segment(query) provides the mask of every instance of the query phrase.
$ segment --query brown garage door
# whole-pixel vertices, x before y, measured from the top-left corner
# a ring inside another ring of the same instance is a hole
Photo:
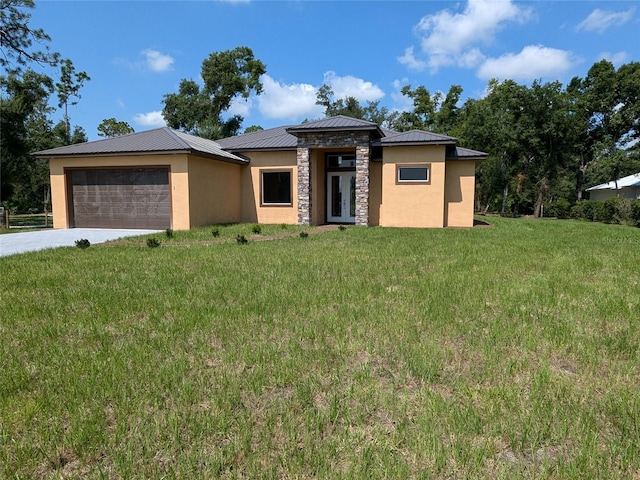
[[[85,169],[71,170],[67,172],[70,197],[70,215],[71,225],[78,228],[138,228],[161,229],[170,227],[171,222],[170,209],[169,168],[157,168]]]

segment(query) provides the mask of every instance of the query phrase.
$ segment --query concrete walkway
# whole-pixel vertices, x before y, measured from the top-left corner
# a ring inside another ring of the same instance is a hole
[[[41,230],[35,231],[4,234],[0,235],[0,257],[21,253],[65,246],[75,246],[75,240],[85,239],[89,240],[91,244],[97,244],[120,238],[134,236],[151,234],[161,232],[157,230],[127,229],[108,229],[76,228],[74,229]]]

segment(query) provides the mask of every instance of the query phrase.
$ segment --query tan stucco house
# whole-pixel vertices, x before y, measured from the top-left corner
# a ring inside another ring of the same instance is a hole
[[[475,166],[487,154],[456,146],[456,138],[417,130],[400,133],[381,128],[374,123],[342,116],[297,125],[278,127],[215,141],[195,137],[166,127],[138,133],[38,152],[36,156],[50,160],[54,228],[94,227],[186,229],[219,223],[244,222],[313,225],[329,223],[407,227],[469,227],[473,225]]]

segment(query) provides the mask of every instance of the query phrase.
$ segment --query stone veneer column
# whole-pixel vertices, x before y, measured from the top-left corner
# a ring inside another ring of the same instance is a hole
[[[297,184],[298,200],[298,225],[311,225],[311,180],[310,157],[310,148],[297,148],[298,186]]]
[[[369,172],[370,150],[369,144],[360,144],[356,146],[356,208],[355,225],[368,226],[369,222]]]

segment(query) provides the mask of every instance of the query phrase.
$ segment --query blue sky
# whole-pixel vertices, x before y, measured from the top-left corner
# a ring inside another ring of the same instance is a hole
[[[80,103],[70,108],[71,124],[83,126],[90,140],[98,139],[97,127],[106,117],[128,122],[137,132],[162,126],[163,95],[177,92],[181,78],[199,80],[201,63],[210,53],[247,45],[267,67],[263,79],[263,95],[234,103],[233,112],[245,116],[243,128],[256,124],[266,128],[322,117],[323,109],[315,105],[316,91],[324,83],[331,85],[337,97],[353,96],[362,101],[375,100],[391,109],[412,109],[400,92],[403,85],[424,86],[431,92],[447,92],[453,83],[463,86],[463,99],[482,97],[490,78],[509,79],[529,85],[533,80],[567,82],[574,76],[584,77],[593,63],[605,58],[617,65],[640,60],[640,1],[554,1],[468,0],[456,2],[424,1],[120,1],[76,1],[39,0],[31,13],[31,27],[44,29],[52,38],[50,47],[72,61],[78,71],[85,71],[92,79],[82,88]],[[57,80],[57,71],[36,67]]]

